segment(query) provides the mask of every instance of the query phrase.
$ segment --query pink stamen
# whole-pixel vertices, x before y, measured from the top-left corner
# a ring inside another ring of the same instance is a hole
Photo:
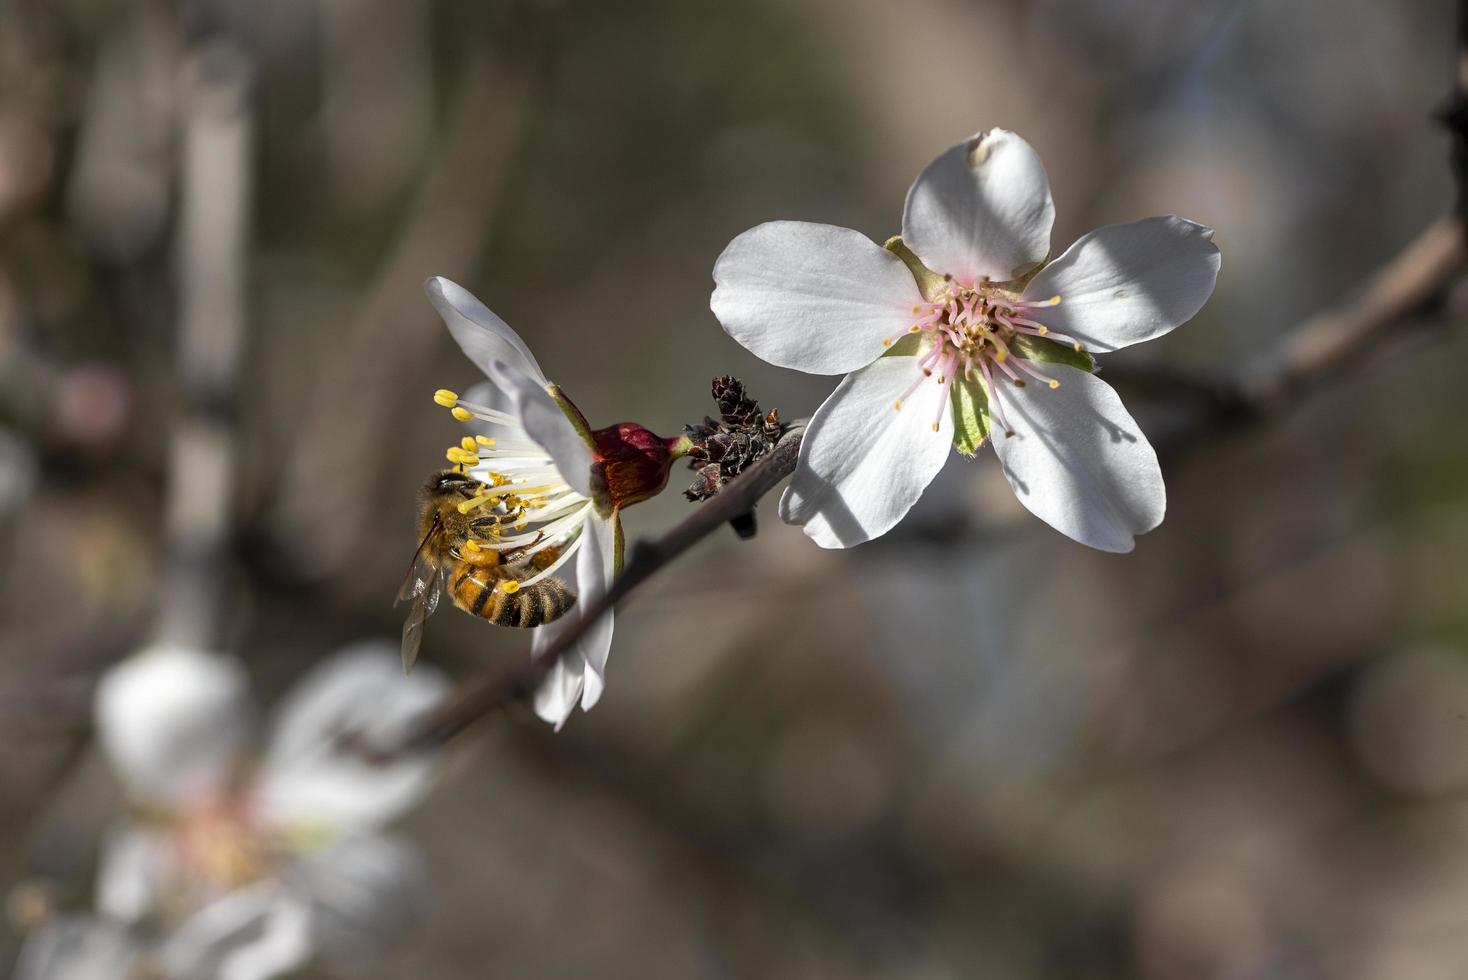
[[[1059,381],[1040,372],[1033,367],[1024,359],[1015,359],[1016,365],[1021,369],[1035,378],[1043,382],[1049,387],[1053,389],[1061,386]]]
[[[989,402],[992,414],[997,418],[1004,429],[1006,438],[1014,436],[1014,431],[1008,422],[997,394],[997,387],[992,380],[986,358],[979,358],[979,365],[989,397]]]
[[[954,381],[954,376],[959,358],[956,351],[944,360],[943,381],[940,387],[940,395],[937,406],[937,411],[932,426],[934,432],[938,432],[941,427],[941,422],[949,401],[949,392]]]

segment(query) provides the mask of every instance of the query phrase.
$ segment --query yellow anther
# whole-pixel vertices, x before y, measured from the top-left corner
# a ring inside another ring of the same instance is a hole
[[[939,375],[937,379],[937,384],[942,385],[946,383],[946,379],[944,375]]]
[[[1077,352],[1085,352],[1085,345],[1077,341],[1074,345],[1074,350]]]
[[[520,590],[520,583],[512,579],[500,579],[497,585],[500,591],[506,594],[512,594]]]
[[[882,344],[883,348],[892,346],[893,340],[885,338],[882,340]]]
[[[478,542],[471,538],[472,539],[467,539],[461,549],[464,552],[470,554],[476,554],[481,550]]]
[[[901,400],[894,402],[894,410],[900,411],[902,406]]]
[[[1041,337],[1048,335],[1049,331],[1048,328],[1042,325],[1037,328],[1038,333]]]
[[[473,453],[477,456],[477,442],[473,437],[465,436],[460,441],[460,447],[467,453]]]
[[[445,455],[449,462],[462,466],[463,464],[461,457],[463,452],[456,446],[450,448],[446,451]]]
[[[919,324],[914,324],[910,326],[908,333],[915,333],[920,332],[921,328]]]
[[[474,414],[461,406],[454,406],[451,413],[457,421],[466,422],[474,418]]]
[[[940,428],[940,424],[937,422],[932,422],[932,431],[935,433],[939,432]]]
[[[993,355],[993,359],[998,363],[1003,363],[1009,356],[1008,351],[1004,349],[996,349]]]
[[[479,435],[474,438],[478,444],[482,446],[491,447],[495,445],[495,439]]]
[[[1051,379],[1048,384],[1051,389],[1058,389],[1060,386],[1060,381]]]
[[[447,408],[454,408],[457,404],[459,397],[457,393],[448,389],[437,389],[434,394],[434,401],[441,406]]]
[[[920,313],[920,306],[914,306],[911,311],[915,315]]]
[[[1035,302],[1028,305],[1035,307],[1050,306],[1054,306],[1061,303],[1061,296],[1057,294],[1042,302]]]

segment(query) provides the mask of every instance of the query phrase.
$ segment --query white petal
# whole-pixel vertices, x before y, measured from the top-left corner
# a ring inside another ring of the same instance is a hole
[[[166,976],[171,980],[265,980],[289,974],[305,965],[313,955],[311,906],[272,879],[224,895],[193,914],[168,936],[159,954]]]
[[[498,360],[510,364],[519,371],[530,375],[543,385],[547,383],[545,376],[526,344],[510,327],[464,288],[443,277],[432,277],[424,283],[425,292],[467,357],[488,375],[491,363]]]
[[[429,897],[426,870],[417,851],[394,839],[371,834],[347,839],[325,851],[300,857],[286,874],[293,889],[313,902],[314,944],[322,957],[330,960],[343,972],[356,972],[373,962],[424,921]]]
[[[598,601],[609,589],[615,573],[615,560],[621,528],[619,513],[605,520],[591,513],[585,524],[586,539],[577,558],[578,609],[584,609],[592,601]],[[605,670],[613,635],[614,611],[608,610],[578,642],[578,649],[587,666],[581,704],[584,710],[589,710],[599,699],[604,688]]]
[[[219,792],[230,776],[242,744],[248,736],[252,717],[244,668],[233,658],[174,647],[158,647],[140,652],[105,672],[95,694],[94,709],[101,744],[131,798],[138,802],[170,808],[181,806]]]
[[[128,823],[113,829],[105,839],[100,857],[96,885],[96,906],[99,911],[116,920],[130,923],[139,922],[158,910],[168,883],[178,871],[178,853],[174,843],[167,835]]]
[[[535,693],[534,710],[539,717],[559,730],[568,718],[582,696],[587,664],[576,646],[560,658]],[[570,626],[570,617],[566,616],[554,623],[535,629],[532,639],[532,656],[542,656],[559,634]]]
[[[591,496],[591,450],[542,383],[501,361],[489,365],[488,372],[491,381],[502,389],[515,403],[514,413],[529,436],[546,450],[566,483],[583,496]]]
[[[1212,229],[1173,215],[1102,227],[1080,238],[1065,253],[1038,273],[1025,289],[1022,298],[1040,301],[1059,295],[1060,305],[1035,311],[1033,317],[1055,331],[1072,336],[1095,352],[1108,352],[1163,335],[1193,317],[1212,294],[1220,266],[1220,252],[1212,240]]]
[[[1054,528],[1081,543],[1108,552],[1130,552],[1134,546],[1133,537],[1159,525],[1165,513],[1165,488],[1154,450],[1111,387],[1093,375],[1052,362],[1043,366],[1061,385],[1055,390],[1033,383],[1023,390],[1005,389],[1002,407],[1016,435],[1008,439],[1000,432],[992,441],[1006,477],[1024,506]]]
[[[780,516],[788,523],[803,525],[806,534],[824,548],[850,547],[881,535],[899,522],[946,462],[953,434],[951,410],[933,379],[926,380],[896,411],[893,403],[919,375],[916,357],[888,356],[845,378],[814,415],[801,443],[796,471],[780,502]],[[937,433],[931,428],[935,420],[941,424]]]
[[[420,801],[429,789],[434,757],[418,753],[381,764],[364,759],[342,740],[349,735],[369,746],[391,744],[411,723],[441,701],[451,688],[447,680],[430,666],[421,665],[405,678],[394,644],[372,642],[349,647],[320,664],[299,681],[279,705],[270,743],[257,784],[257,803],[266,819],[279,828],[300,822],[342,831],[376,826],[392,820]]]
[[[133,976],[142,954],[141,946],[126,930],[106,920],[84,916],[68,916],[50,923],[26,938],[17,961],[13,980],[114,980]]]
[[[791,221],[765,223],[736,236],[716,261],[711,309],[729,335],[760,358],[777,365],[817,374],[842,374],[871,362],[883,352],[882,340],[900,338],[912,320],[911,307],[923,301],[914,279],[900,259],[858,232],[834,226]]]
[[[967,286],[979,279],[1010,280],[1030,271],[1047,256],[1054,211],[1046,173],[1036,151],[1018,135],[999,128],[969,138],[938,157],[920,174],[908,193],[902,223],[904,241],[932,271],[953,276]]]

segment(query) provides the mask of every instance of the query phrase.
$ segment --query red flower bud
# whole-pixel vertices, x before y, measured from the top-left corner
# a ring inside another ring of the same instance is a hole
[[[664,438],[635,423],[625,422],[591,432],[595,459],[592,471],[592,490],[595,497],[609,501],[613,508],[624,507],[656,496],[667,484],[672,463],[687,453],[688,439],[684,436]]]

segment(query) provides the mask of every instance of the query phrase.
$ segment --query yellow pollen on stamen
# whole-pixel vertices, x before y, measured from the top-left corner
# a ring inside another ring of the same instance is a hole
[[[893,342],[890,338],[884,338],[882,341],[882,345],[885,349],[885,347],[890,347]]]
[[[1007,350],[1003,349],[996,349],[992,356],[996,363],[1002,364],[1008,358],[1009,354]]]
[[[495,445],[496,441],[492,438],[481,435],[479,435],[474,438],[478,444],[482,446],[491,447]]]
[[[448,389],[439,389],[435,391],[433,398],[435,402],[441,406],[447,408],[454,408],[458,401],[459,397],[457,393]]]
[[[497,584],[497,588],[505,594],[512,594],[520,590],[520,584],[518,581],[511,579],[501,579]]]
[[[498,499],[502,495],[493,491],[480,494],[468,500],[462,502],[457,505],[458,513],[467,515],[471,511],[486,503],[492,502]]]
[[[1077,352],[1085,352],[1085,345],[1077,341],[1074,345],[1074,350]]]
[[[1042,325],[1037,328],[1038,334],[1043,337],[1049,334],[1049,329]]]
[[[467,453],[475,453],[477,458],[477,442],[473,437],[465,436],[460,441],[460,447]]]
[[[1061,303],[1061,296],[1057,294],[1052,296],[1047,300],[1043,302],[1037,302],[1030,305],[1037,307],[1046,306],[1054,306]]]
[[[920,306],[914,306],[911,311],[914,315],[919,314],[921,309]]]
[[[454,406],[451,412],[453,418],[460,422],[466,422],[474,418],[474,414],[461,406]]]
[[[1048,385],[1052,390],[1060,388],[1060,381],[1051,379],[1048,383]]]
[[[920,332],[921,328],[918,324],[914,324],[910,326],[908,333],[915,333]]]
[[[935,433],[939,432],[940,428],[940,424],[937,422],[933,422],[931,427],[933,432]]]
[[[894,410],[900,411],[902,407],[902,403],[899,399],[898,401],[894,402]]]

